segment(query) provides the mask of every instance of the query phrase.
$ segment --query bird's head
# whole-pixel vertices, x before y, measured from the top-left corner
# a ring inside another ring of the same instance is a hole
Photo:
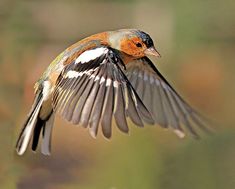
[[[110,32],[109,39],[110,44],[112,48],[116,49],[136,58],[140,58],[148,55],[152,55],[158,57],[160,57],[160,55],[154,46],[153,40],[151,38],[148,34],[142,31],[134,29],[123,29],[119,30]]]

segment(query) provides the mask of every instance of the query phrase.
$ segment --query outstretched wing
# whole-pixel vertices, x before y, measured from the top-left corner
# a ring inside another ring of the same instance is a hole
[[[111,48],[105,47],[98,47],[84,52],[73,62],[65,67],[57,81],[53,96],[53,106],[56,112],[62,115],[62,117],[74,124],[78,124],[85,127],[89,126],[90,132],[93,137],[96,137],[99,125],[101,125],[104,136],[110,139],[111,135],[111,130],[112,118],[114,118],[119,129],[127,134],[128,128],[126,117],[129,117],[138,126],[143,126],[145,122],[152,124],[155,122],[149,112],[138,96],[121,69],[124,65],[122,61],[116,53]]]
[[[124,72],[135,90],[145,105],[152,115],[154,119],[155,123],[157,123],[163,127],[168,128],[166,127],[172,128],[179,137],[183,137],[185,132],[182,126],[184,126],[193,136],[198,137],[197,128],[199,128],[207,132],[211,132],[204,124],[202,116],[198,113],[183,100],[166,80],[157,69],[154,65],[149,58],[145,57],[127,64],[126,71]]]

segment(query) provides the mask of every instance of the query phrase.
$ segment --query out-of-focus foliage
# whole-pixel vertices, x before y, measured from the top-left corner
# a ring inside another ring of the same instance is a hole
[[[121,0],[113,1],[68,1],[64,0],[54,1],[0,0],[0,139],[0,188],[39,189],[73,189],[77,188],[86,189],[133,189],[156,189],[160,188],[169,189],[177,188],[186,189],[230,189],[235,188],[235,134],[234,127],[235,119],[234,115],[235,109],[235,64],[235,1],[229,0],[221,1],[217,0],[197,1],[189,0],[125,1]],[[53,151],[51,157],[44,157],[39,153],[35,154],[29,151],[22,157],[18,157],[14,152],[14,145],[18,133],[33,99],[33,85],[43,71],[58,53],[71,44],[84,37],[101,31],[118,29],[119,28],[139,28],[149,33],[154,39],[156,46],[163,56],[160,60],[154,60],[157,66],[176,88],[189,102],[206,115],[216,121],[217,134],[213,136],[204,136],[199,142],[189,138],[180,141],[172,132],[166,132],[158,127],[147,127],[141,129],[131,125],[131,137],[122,134],[115,128],[113,139],[108,142],[100,136],[95,140],[91,138],[85,129],[73,126],[58,118],[54,129],[52,145]]]

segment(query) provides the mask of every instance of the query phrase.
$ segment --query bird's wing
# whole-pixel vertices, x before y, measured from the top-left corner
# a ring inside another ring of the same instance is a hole
[[[155,123],[157,123],[163,127],[168,128],[172,128],[173,130],[178,136],[183,137],[185,134],[184,130],[187,129],[193,136],[198,137],[197,127],[207,132],[211,131],[205,126],[204,122],[204,118],[184,101],[161,74],[154,65],[149,58],[145,57],[127,64],[126,69],[124,72],[135,90],[145,105],[152,115],[154,119]]]
[[[101,125],[104,136],[110,139],[111,135],[111,130],[112,118],[114,118],[119,129],[127,134],[128,128],[126,117],[129,117],[136,125],[142,127],[146,121],[146,123],[153,124],[154,120],[149,112],[138,96],[126,77],[121,68],[124,64],[116,52],[110,48],[102,46],[86,51],[77,57],[75,61],[65,67],[57,81],[53,96],[53,106],[55,111],[62,115],[62,117],[74,124],[79,124],[85,127],[89,126],[90,133],[94,138],[97,134],[99,125]]]

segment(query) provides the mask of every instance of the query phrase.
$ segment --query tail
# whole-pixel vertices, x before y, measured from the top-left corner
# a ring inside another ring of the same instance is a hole
[[[42,120],[39,116],[41,107],[43,103],[43,94],[41,90],[36,93],[36,96],[30,112],[27,119],[24,124],[16,144],[16,150],[18,155],[23,155],[26,150],[33,135],[32,148],[33,151],[36,151],[41,131],[42,129],[42,137],[41,152],[45,155],[50,155],[51,143],[51,136],[54,119],[54,113],[52,112],[48,117],[46,120]]]

